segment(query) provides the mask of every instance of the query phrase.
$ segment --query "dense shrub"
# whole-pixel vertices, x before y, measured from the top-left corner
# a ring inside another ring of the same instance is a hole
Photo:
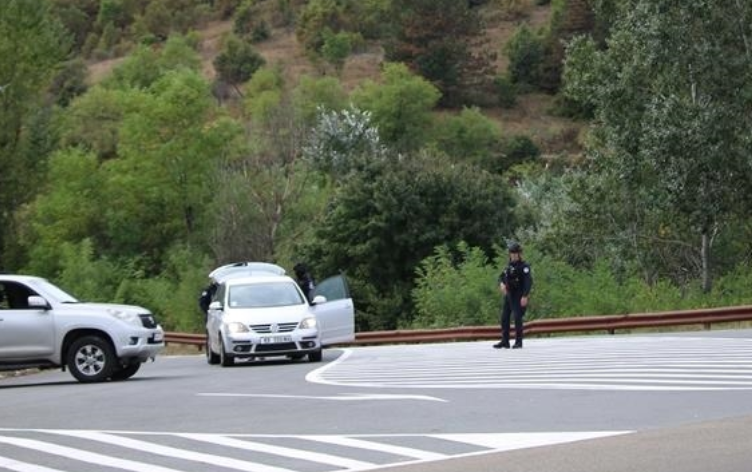
[[[517,102],[517,91],[514,83],[506,76],[497,76],[494,80],[494,86],[498,105],[503,108],[508,109],[513,108]]]
[[[255,50],[251,44],[234,36],[230,36],[225,43],[223,50],[216,57],[214,61],[214,66],[220,78],[230,84],[240,84],[246,82],[265,62],[262,56]]]
[[[533,87],[540,84],[542,75],[542,67],[545,56],[545,46],[542,38],[524,25],[517,29],[512,37],[505,46],[505,51],[509,60],[509,65],[508,69],[509,77],[512,82],[521,86]]]

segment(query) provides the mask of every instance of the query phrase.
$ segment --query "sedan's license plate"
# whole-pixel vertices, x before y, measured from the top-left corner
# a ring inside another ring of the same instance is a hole
[[[260,338],[260,343],[263,344],[285,343],[293,341],[291,336],[267,336]]]

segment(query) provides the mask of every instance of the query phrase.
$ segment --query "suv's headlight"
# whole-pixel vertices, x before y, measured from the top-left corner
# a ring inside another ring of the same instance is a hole
[[[300,322],[299,328],[304,329],[313,329],[317,327],[317,321],[315,317],[307,317]]]
[[[227,330],[229,333],[233,334],[242,333],[246,333],[250,331],[248,327],[244,324],[239,322],[231,322],[226,324]]]
[[[136,326],[141,328],[142,323],[138,315],[134,313],[129,311],[125,311],[117,309],[108,309],[107,311],[109,315],[122,321]]]

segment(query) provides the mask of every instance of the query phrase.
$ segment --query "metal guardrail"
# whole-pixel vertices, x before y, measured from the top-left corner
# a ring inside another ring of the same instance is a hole
[[[612,335],[619,330],[623,330],[680,326],[702,325],[704,329],[709,330],[712,324],[747,321],[752,321],[752,306],[732,307],[636,314],[612,315],[607,316],[537,319],[524,324],[525,337],[562,333],[604,331]],[[348,345],[363,345],[480,340],[491,340],[500,338],[500,329],[498,325],[491,326],[477,326],[436,329],[400,330],[364,332],[356,333],[356,340]],[[184,333],[169,332],[164,334],[166,343],[195,345],[202,349],[205,344],[205,335]]]

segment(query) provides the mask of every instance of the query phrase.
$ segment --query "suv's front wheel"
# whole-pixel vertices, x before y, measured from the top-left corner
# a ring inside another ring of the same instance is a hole
[[[119,368],[113,372],[111,379],[117,381],[125,380],[131,377],[137,373],[141,366],[141,362],[136,361],[131,363],[124,366],[119,366]]]
[[[73,376],[79,381],[84,383],[99,382],[106,380],[111,376],[117,366],[117,360],[113,349],[108,341],[98,336],[92,335],[90,336],[85,336],[75,340],[71,345],[67,354],[67,366]]]

